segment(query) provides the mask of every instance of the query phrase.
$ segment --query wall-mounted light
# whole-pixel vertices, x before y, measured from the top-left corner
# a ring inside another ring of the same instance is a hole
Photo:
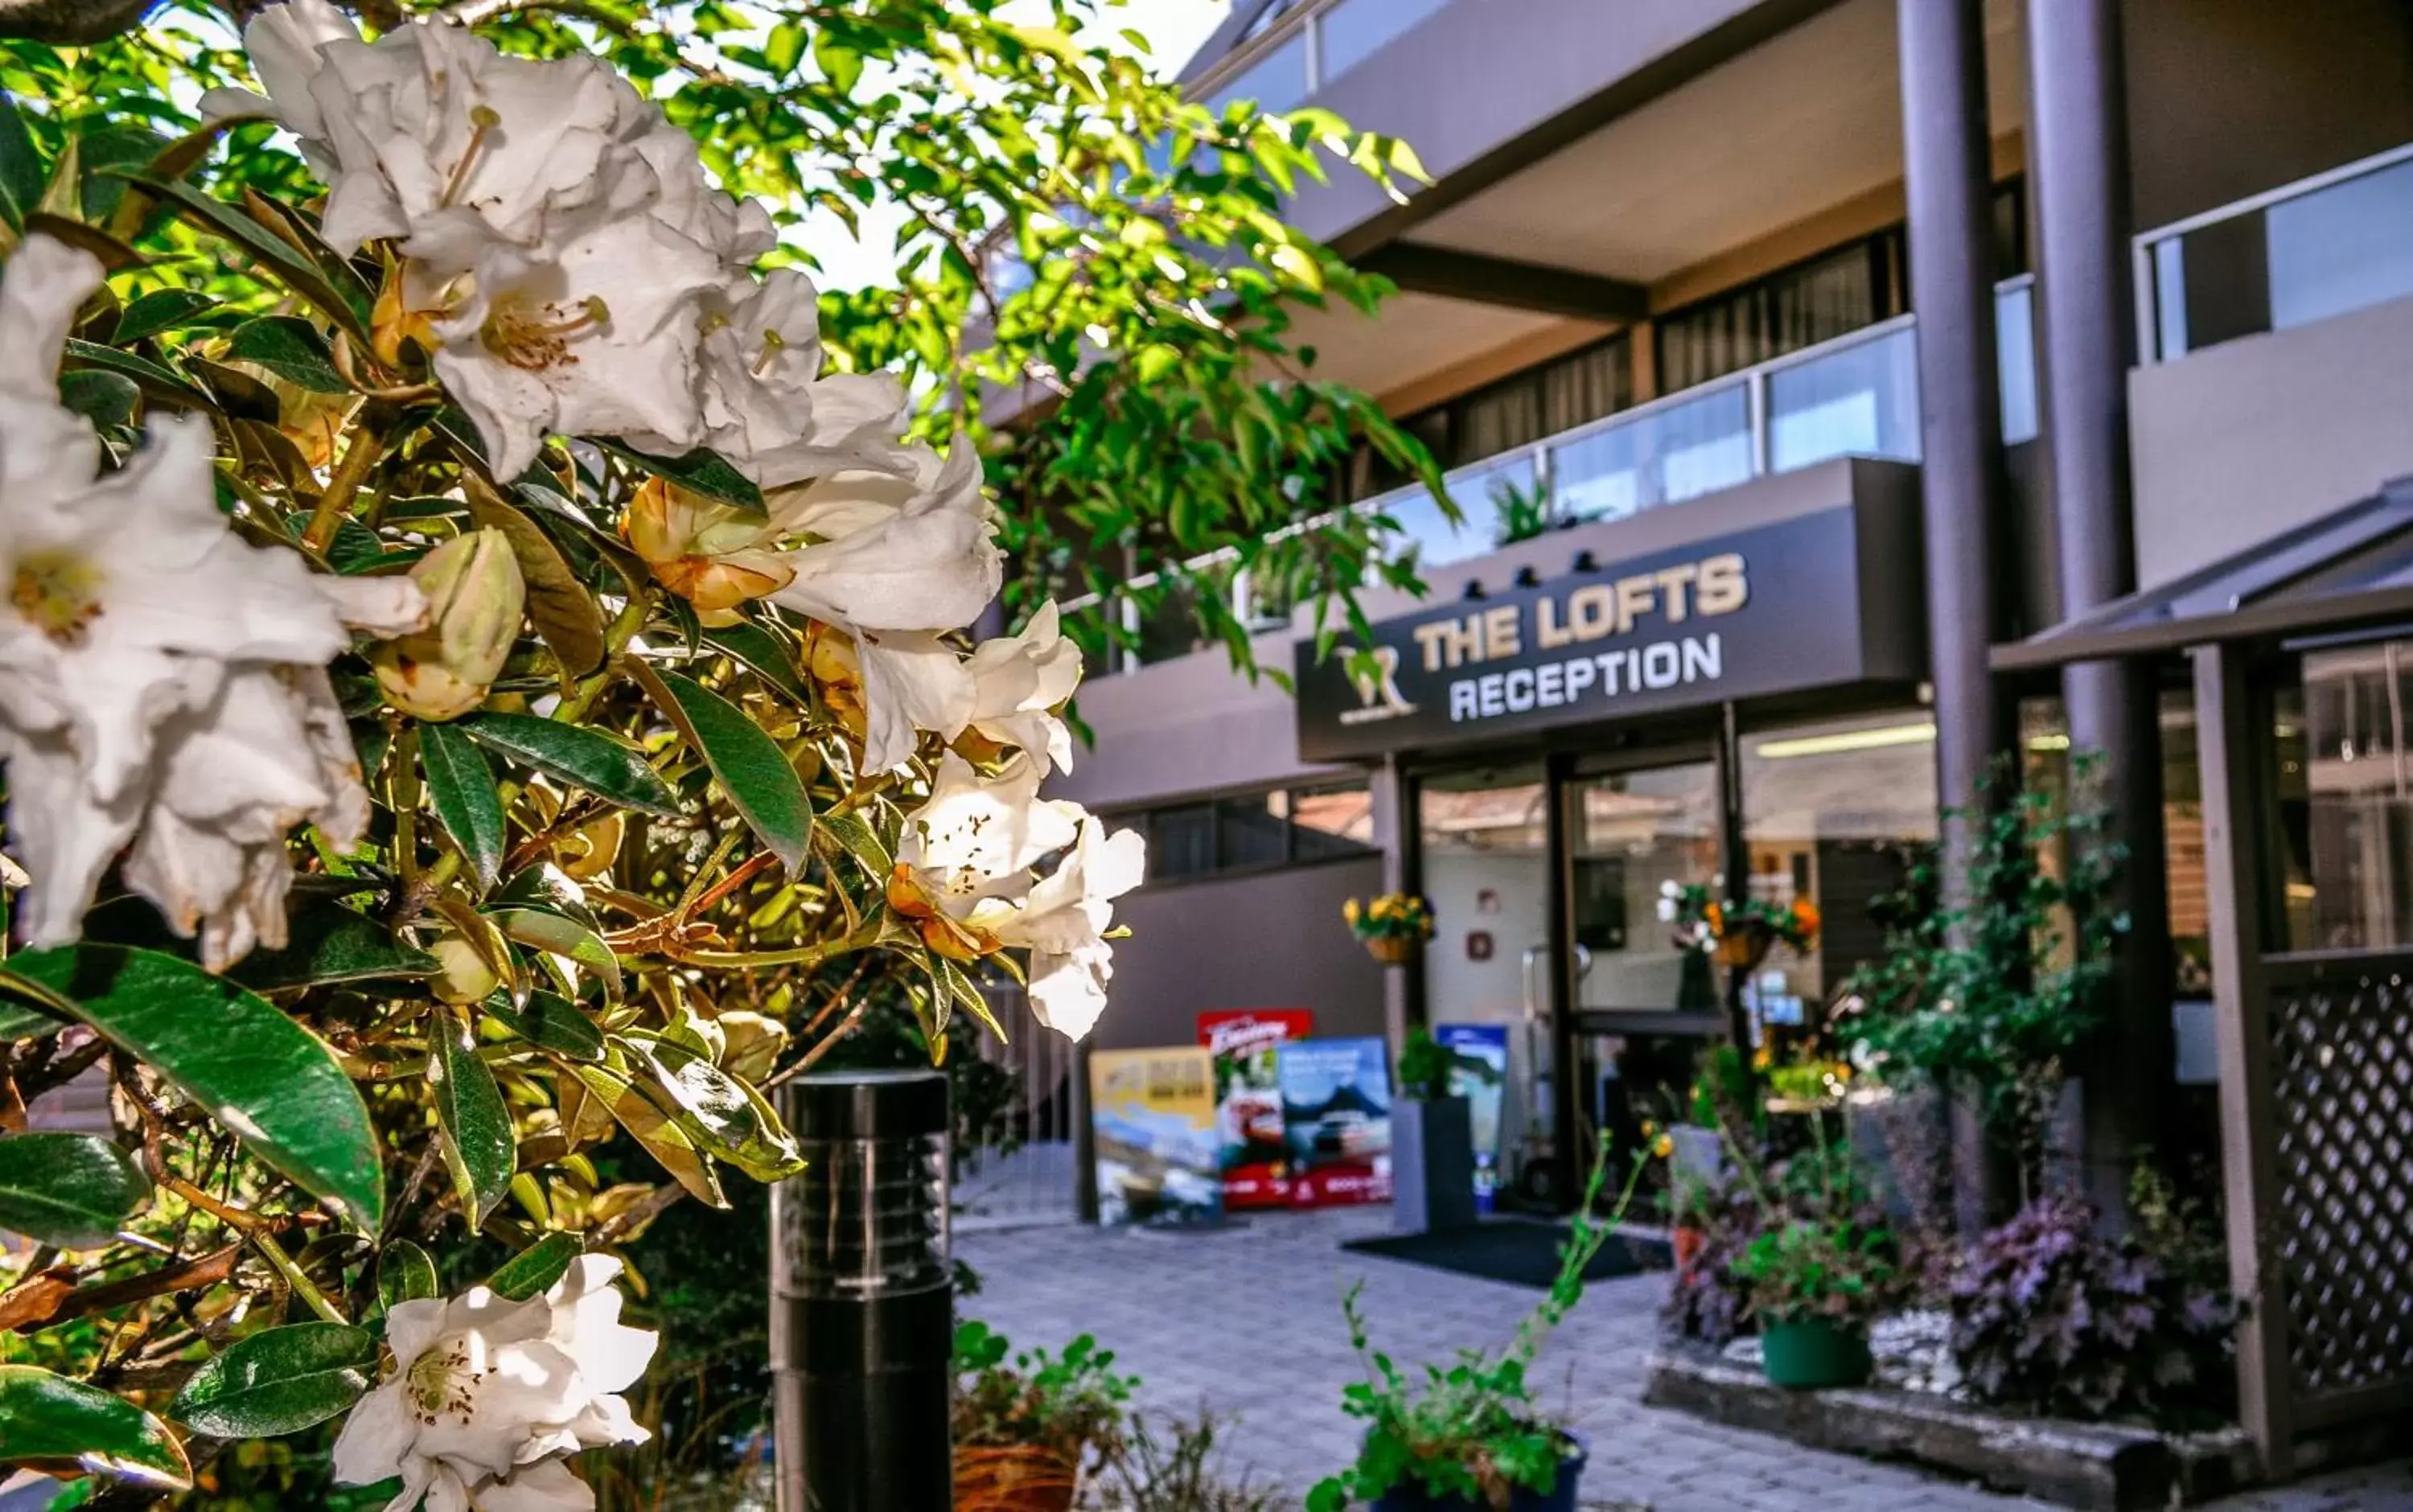
[[[1523,588],[1539,587],[1541,581],[1540,575],[1534,567],[1529,564],[1518,569],[1514,578],[1515,586]]]
[[[1461,593],[1461,600],[1468,601],[1477,601],[1485,600],[1488,596],[1479,579],[1471,579],[1466,582]]]
[[[1577,552],[1571,564],[1571,571],[1578,573],[1590,573],[1598,571],[1598,563],[1594,553],[1589,549],[1583,549]]]

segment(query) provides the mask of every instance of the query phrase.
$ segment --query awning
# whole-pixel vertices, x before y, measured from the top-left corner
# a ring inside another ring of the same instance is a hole
[[[1996,671],[2023,671],[2086,661],[2169,653],[2213,643],[2352,631],[2413,621],[2413,477],[2390,482],[2375,495],[2167,585],[2125,597],[2018,643],[1993,647],[1989,660]]]

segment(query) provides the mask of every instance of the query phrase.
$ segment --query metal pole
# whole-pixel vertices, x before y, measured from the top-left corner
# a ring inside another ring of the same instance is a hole
[[[1910,274],[1916,303],[1921,412],[1922,515],[1939,794],[1947,809],[1975,804],[1992,761],[2008,748],[2015,723],[2010,701],[1989,674],[1988,647],[2003,635],[2008,556],[1992,274],[1991,185],[1981,0],[1899,0]],[[1995,1193],[1991,1155],[1967,1120],[1956,1120],[1954,1146],[1956,1205],[1963,1226],[1984,1223]],[[1943,854],[1947,888],[1957,891],[1965,876],[1971,825],[1964,820],[1945,824]]]
[[[2032,0],[2027,8],[2030,150],[2039,266],[2042,428],[2056,517],[2064,612],[2074,615],[2110,602],[2136,586],[2128,488],[2126,381],[2136,324],[2125,236],[2128,207],[2120,16],[2116,0]],[[2125,1216],[2132,1166],[2163,1132],[2175,1062],[2156,681],[2148,667],[2131,661],[2072,664],[2063,674],[2072,751],[2100,753],[2099,791],[2110,810],[2110,841],[2124,846],[2127,857],[2111,907],[2129,915],[2101,1034],[2083,1079],[2083,1166],[2089,1196],[2116,1223]]]
[[[775,1382],[776,1471],[778,1512],[951,1512],[953,1498],[949,1426],[953,1312],[947,1182],[950,1121],[946,1077],[929,1070],[805,1075],[791,1085],[783,1099],[807,1168],[773,1187],[772,1365]]]

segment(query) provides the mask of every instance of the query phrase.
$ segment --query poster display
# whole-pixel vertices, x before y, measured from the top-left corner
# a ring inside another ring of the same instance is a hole
[[[1390,1072],[1387,1041],[1378,1037],[1291,1041],[1278,1047],[1276,1070],[1282,1107],[1285,1143],[1293,1172],[1290,1200],[1295,1208],[1387,1202],[1391,1196]]]
[[[1219,1222],[1222,1207],[1212,1056],[1203,1045],[1153,1049],[1095,1051],[1090,1058],[1090,1085],[1100,1223],[1106,1224],[1176,1225]]]
[[[1433,1038],[1452,1058],[1448,1092],[1468,1100],[1473,1134],[1477,1212],[1492,1213],[1501,1177],[1502,1130],[1505,1088],[1509,1067],[1508,1026],[1502,1024],[1445,1024],[1433,1026]]]
[[[1213,1055],[1217,1133],[1225,1208],[1234,1210],[1288,1206],[1292,1197],[1292,1167],[1285,1143],[1282,1102],[1277,1074],[1277,1052],[1283,1043],[1304,1039],[1312,1031],[1313,1016],[1309,1009],[1215,1011],[1197,1015],[1199,1041]]]

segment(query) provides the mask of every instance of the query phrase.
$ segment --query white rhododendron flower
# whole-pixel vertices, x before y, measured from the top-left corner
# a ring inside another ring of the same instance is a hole
[[[564,1277],[543,1295],[514,1303],[481,1286],[452,1299],[402,1301],[387,1313],[386,1342],[394,1361],[392,1373],[354,1407],[333,1447],[336,1482],[363,1487],[399,1476],[404,1485],[388,1512],[406,1512],[422,1503],[440,1512],[580,1512],[594,1506],[593,1491],[569,1470],[562,1458],[586,1448],[643,1442],[647,1436],[619,1394],[640,1379],[657,1345],[656,1334],[621,1325],[616,1260],[589,1254],[574,1260]]]
[[[324,823],[339,847],[357,841],[369,807],[323,665],[349,644],[347,622],[392,631],[410,628],[425,612],[417,589],[401,579],[343,579],[314,573],[299,554],[239,539],[215,503],[210,427],[198,418],[155,421],[148,444],[117,471],[101,475],[93,432],[58,405],[53,379],[71,316],[102,278],[89,255],[37,235],[9,260],[0,280],[0,753],[10,774],[9,844],[32,880],[20,907],[26,937],[39,944],[74,940],[104,868],[132,841],[126,881],[155,901],[181,931],[201,934],[208,965],[229,966],[256,942],[284,943],[285,831],[304,819]]]
[[[777,567],[789,580],[769,596],[773,601],[851,635],[859,670],[865,723],[865,771],[888,770],[911,756],[917,730],[929,730],[951,741],[968,727],[976,711],[975,681],[963,660],[939,638],[975,620],[1002,586],[1003,553],[995,541],[977,452],[960,442],[944,460],[920,448],[910,476],[850,470],[765,500],[779,528],[814,542],[782,555]]]
[[[900,440],[906,406],[902,386],[889,374],[822,376],[824,355],[818,330],[818,290],[805,273],[779,268],[756,280],[746,274],[732,280],[716,309],[706,317],[701,368],[706,446],[727,457],[760,486],[779,489],[850,468],[908,474],[915,468],[914,450]]]
[[[1072,697],[1083,674],[1080,646],[1061,636],[1058,606],[1052,600],[1044,604],[1018,635],[989,640],[976,646],[966,666],[974,686],[970,728],[987,740],[1025,751],[1041,771],[1070,768],[1073,763],[1071,732],[1056,712]]]
[[[1082,819],[1078,841],[1056,871],[1031,888],[1017,909],[997,921],[992,931],[1003,945],[1029,950],[1029,990],[1031,1006],[1040,1022],[1074,1039],[1084,1037],[1105,1009],[1113,950],[1105,937],[1112,925],[1112,900],[1137,886],[1143,879],[1146,843],[1135,830],[1108,835],[1103,823],[1092,816]]]
[[[1019,897],[1032,888],[1030,869],[1047,855],[1075,842],[1086,813],[1076,803],[1037,797],[1044,770],[1029,760],[1015,763],[998,778],[984,778],[960,756],[950,753],[941,759],[928,799],[909,817],[897,852],[898,867],[911,870],[922,888],[953,916],[968,919],[981,901]]]

